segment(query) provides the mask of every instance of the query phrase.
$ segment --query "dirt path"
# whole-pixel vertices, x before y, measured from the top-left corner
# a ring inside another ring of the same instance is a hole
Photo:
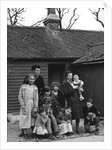
[[[62,142],[103,142],[104,140],[104,134],[103,125],[100,125],[100,134],[97,136],[96,136],[92,134],[90,134],[92,135],[83,133],[79,134],[76,134],[72,136],[67,138],[68,139],[58,139],[54,141],[53,141],[46,139],[39,141],[40,142],[57,142],[55,141]],[[20,133],[19,127],[19,123],[18,122],[12,123],[8,122],[7,125],[7,141],[10,142],[24,142],[23,138],[18,137],[18,136]],[[32,139],[28,141],[26,142],[34,142],[36,141]],[[80,129],[83,130],[83,127]]]
[[[104,142],[104,136],[96,136],[92,135],[92,136],[81,137],[69,139],[65,140],[61,140],[57,142]],[[56,142],[56,141],[55,140],[55,142]]]

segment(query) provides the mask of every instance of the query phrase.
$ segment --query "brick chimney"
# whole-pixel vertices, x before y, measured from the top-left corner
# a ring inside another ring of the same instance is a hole
[[[59,29],[60,28],[60,24],[61,20],[56,14],[55,12],[55,8],[47,8],[48,11],[47,16],[44,22],[43,22],[46,27],[51,29],[52,30]]]

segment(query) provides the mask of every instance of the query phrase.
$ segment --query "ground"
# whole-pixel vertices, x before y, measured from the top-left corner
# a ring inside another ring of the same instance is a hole
[[[104,123],[102,120],[100,123],[100,131],[99,135],[95,136],[94,134],[90,134],[86,133],[86,134],[84,133],[83,120],[84,119],[81,119],[80,128],[81,133],[80,134],[76,134],[75,131],[73,136],[71,136],[63,138],[55,139],[57,140],[51,140],[45,139],[38,141],[41,142],[57,142],[55,141],[62,142],[103,142],[104,140]],[[24,139],[19,137],[18,135],[20,134],[19,126],[19,122],[18,121],[16,122],[12,122],[14,123],[8,122],[7,125],[7,141],[10,142],[37,142],[33,139],[25,141]],[[73,124],[74,124],[75,127],[75,120]]]

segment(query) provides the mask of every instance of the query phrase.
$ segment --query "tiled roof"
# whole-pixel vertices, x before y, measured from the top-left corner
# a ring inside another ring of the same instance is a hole
[[[27,59],[37,58],[48,59],[53,58],[51,59],[60,58],[78,58],[85,54],[85,52],[88,52],[91,45],[92,44],[105,41],[104,40],[104,32],[102,31],[94,31],[74,30],[67,30],[63,29],[59,30],[51,30],[47,28],[43,27],[29,27],[11,26],[7,26],[7,54],[8,58],[29,58]]]
[[[72,63],[75,64],[86,64],[98,62],[104,62],[104,43],[101,43],[94,45],[90,48],[90,52],[88,52],[82,57],[78,59],[74,62]]]

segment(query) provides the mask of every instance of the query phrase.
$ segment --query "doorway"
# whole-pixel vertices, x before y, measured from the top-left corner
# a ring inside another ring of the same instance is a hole
[[[65,68],[65,64],[49,64],[48,67],[48,83],[50,87],[53,81],[54,83],[56,81],[61,83],[62,84],[64,77]]]

